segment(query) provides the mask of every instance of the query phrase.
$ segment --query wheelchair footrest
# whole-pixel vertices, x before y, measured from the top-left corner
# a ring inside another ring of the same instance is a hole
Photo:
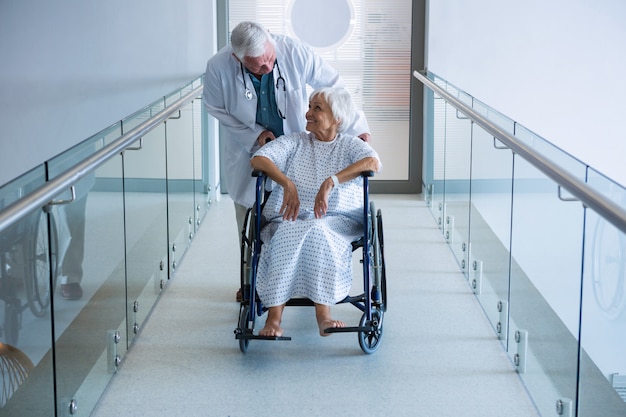
[[[269,340],[290,341],[292,337],[278,336],[267,336],[255,335],[251,333],[239,333],[235,335],[237,340],[241,339],[256,340]]]
[[[314,304],[310,299],[304,298],[291,298],[286,304],[286,306],[301,306],[299,307],[306,306],[314,306]]]
[[[359,332],[363,332],[367,333],[376,331],[376,327],[374,326],[365,326],[361,327],[359,326],[355,326],[353,327],[346,327],[328,328],[324,330],[324,333],[338,333]]]

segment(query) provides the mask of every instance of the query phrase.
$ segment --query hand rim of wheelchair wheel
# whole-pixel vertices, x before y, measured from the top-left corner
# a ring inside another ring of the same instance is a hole
[[[380,209],[378,209],[376,217],[377,220],[378,244],[380,256],[380,266],[381,276],[380,278],[381,284],[380,288],[382,300],[382,311],[386,312],[388,304],[387,292],[386,279],[386,271],[384,255],[384,241],[382,213]]]
[[[58,241],[56,221],[52,213],[48,213],[40,212],[37,216],[33,231],[35,235],[31,247],[32,253],[28,255],[30,258],[27,263],[29,271],[25,279],[27,300],[31,311],[36,317],[44,317],[49,310],[51,295],[55,288],[58,275]],[[50,285],[50,275],[52,275],[52,285]]]
[[[241,306],[238,327],[235,333],[239,332],[243,333],[248,332],[252,332],[254,329],[254,319],[252,322],[252,328],[248,328],[248,316],[250,311],[250,307],[246,304]],[[239,343],[240,349],[242,353],[246,353],[249,343],[250,339],[246,338],[239,338]]]

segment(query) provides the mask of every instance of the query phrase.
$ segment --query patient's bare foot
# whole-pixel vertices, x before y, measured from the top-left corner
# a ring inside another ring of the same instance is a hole
[[[328,319],[330,320],[325,320],[321,322],[318,322],[319,329],[320,331],[320,335],[325,337],[329,336],[333,333],[325,333],[324,330],[330,328],[337,328],[344,327],[346,326],[344,322],[338,320]]]
[[[268,316],[264,328],[259,331],[259,336],[281,337],[284,332],[280,326],[284,305],[280,306],[270,307],[268,309]]]
[[[330,335],[333,333],[325,333],[324,330],[330,328],[338,328],[346,326],[344,322],[337,320],[332,319],[330,312],[330,306],[323,305],[319,304],[315,304],[316,313],[316,317],[318,325],[320,335],[325,337]]]
[[[264,328],[259,331],[259,335],[262,336],[280,337],[282,336],[284,332],[282,328],[280,326],[280,322],[278,322],[267,320],[265,325]]]

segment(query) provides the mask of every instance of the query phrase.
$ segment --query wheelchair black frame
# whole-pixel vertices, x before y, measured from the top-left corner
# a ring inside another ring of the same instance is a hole
[[[378,348],[380,336],[382,336],[382,319],[383,313],[386,309],[386,288],[384,266],[384,258],[379,260],[382,264],[381,288],[376,288],[376,292],[373,296],[371,261],[371,240],[378,238],[381,246],[382,230],[376,229],[381,236],[373,236],[374,228],[370,222],[379,222],[382,229],[382,221],[380,212],[371,214],[369,195],[369,178],[375,174],[371,171],[366,171],[361,174],[363,181],[363,237],[358,241],[353,243],[353,251],[362,246],[363,253],[361,262],[363,270],[363,294],[358,296],[348,296],[337,304],[348,303],[353,305],[364,313],[359,326],[326,329],[325,333],[335,333],[358,332],[361,348],[366,353],[372,353]],[[291,340],[291,337],[268,337],[253,334],[254,324],[257,315],[262,316],[264,308],[256,293],[256,275],[262,243],[260,237],[262,208],[265,195],[264,185],[266,177],[261,171],[256,171],[252,174],[256,179],[256,197],[253,216],[255,233],[251,242],[251,269],[249,289],[242,288],[242,297],[239,326],[235,331],[236,337],[239,341],[242,352],[246,351],[250,339],[271,340]],[[295,298],[288,301],[287,306],[312,306],[313,302],[304,298]],[[372,297],[377,299],[381,308],[374,314]],[[241,328],[242,314],[246,314],[245,329]],[[242,239],[247,239],[244,228]],[[369,335],[369,341],[363,339]],[[384,256],[381,249],[380,257]],[[371,337],[375,338],[373,344]]]

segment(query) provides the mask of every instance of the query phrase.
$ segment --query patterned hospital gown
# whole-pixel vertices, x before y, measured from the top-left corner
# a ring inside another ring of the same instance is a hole
[[[357,137],[341,134],[332,142],[318,141],[311,133],[303,132],[283,136],[262,147],[254,155],[268,157],[296,185],[300,202],[300,212],[297,221],[283,221],[279,212],[283,199],[283,187],[276,185],[263,209],[263,215],[270,223],[261,230],[261,237],[264,243],[260,255],[256,286],[260,298],[267,307],[285,304],[292,297],[305,297],[318,304],[333,305],[348,296],[352,280],[352,255],[351,242],[363,235],[363,190],[361,177],[341,184],[332,191],[329,197],[327,214],[320,219],[315,218],[313,209],[316,196],[322,181],[364,157],[378,157],[377,153],[366,143]]]

